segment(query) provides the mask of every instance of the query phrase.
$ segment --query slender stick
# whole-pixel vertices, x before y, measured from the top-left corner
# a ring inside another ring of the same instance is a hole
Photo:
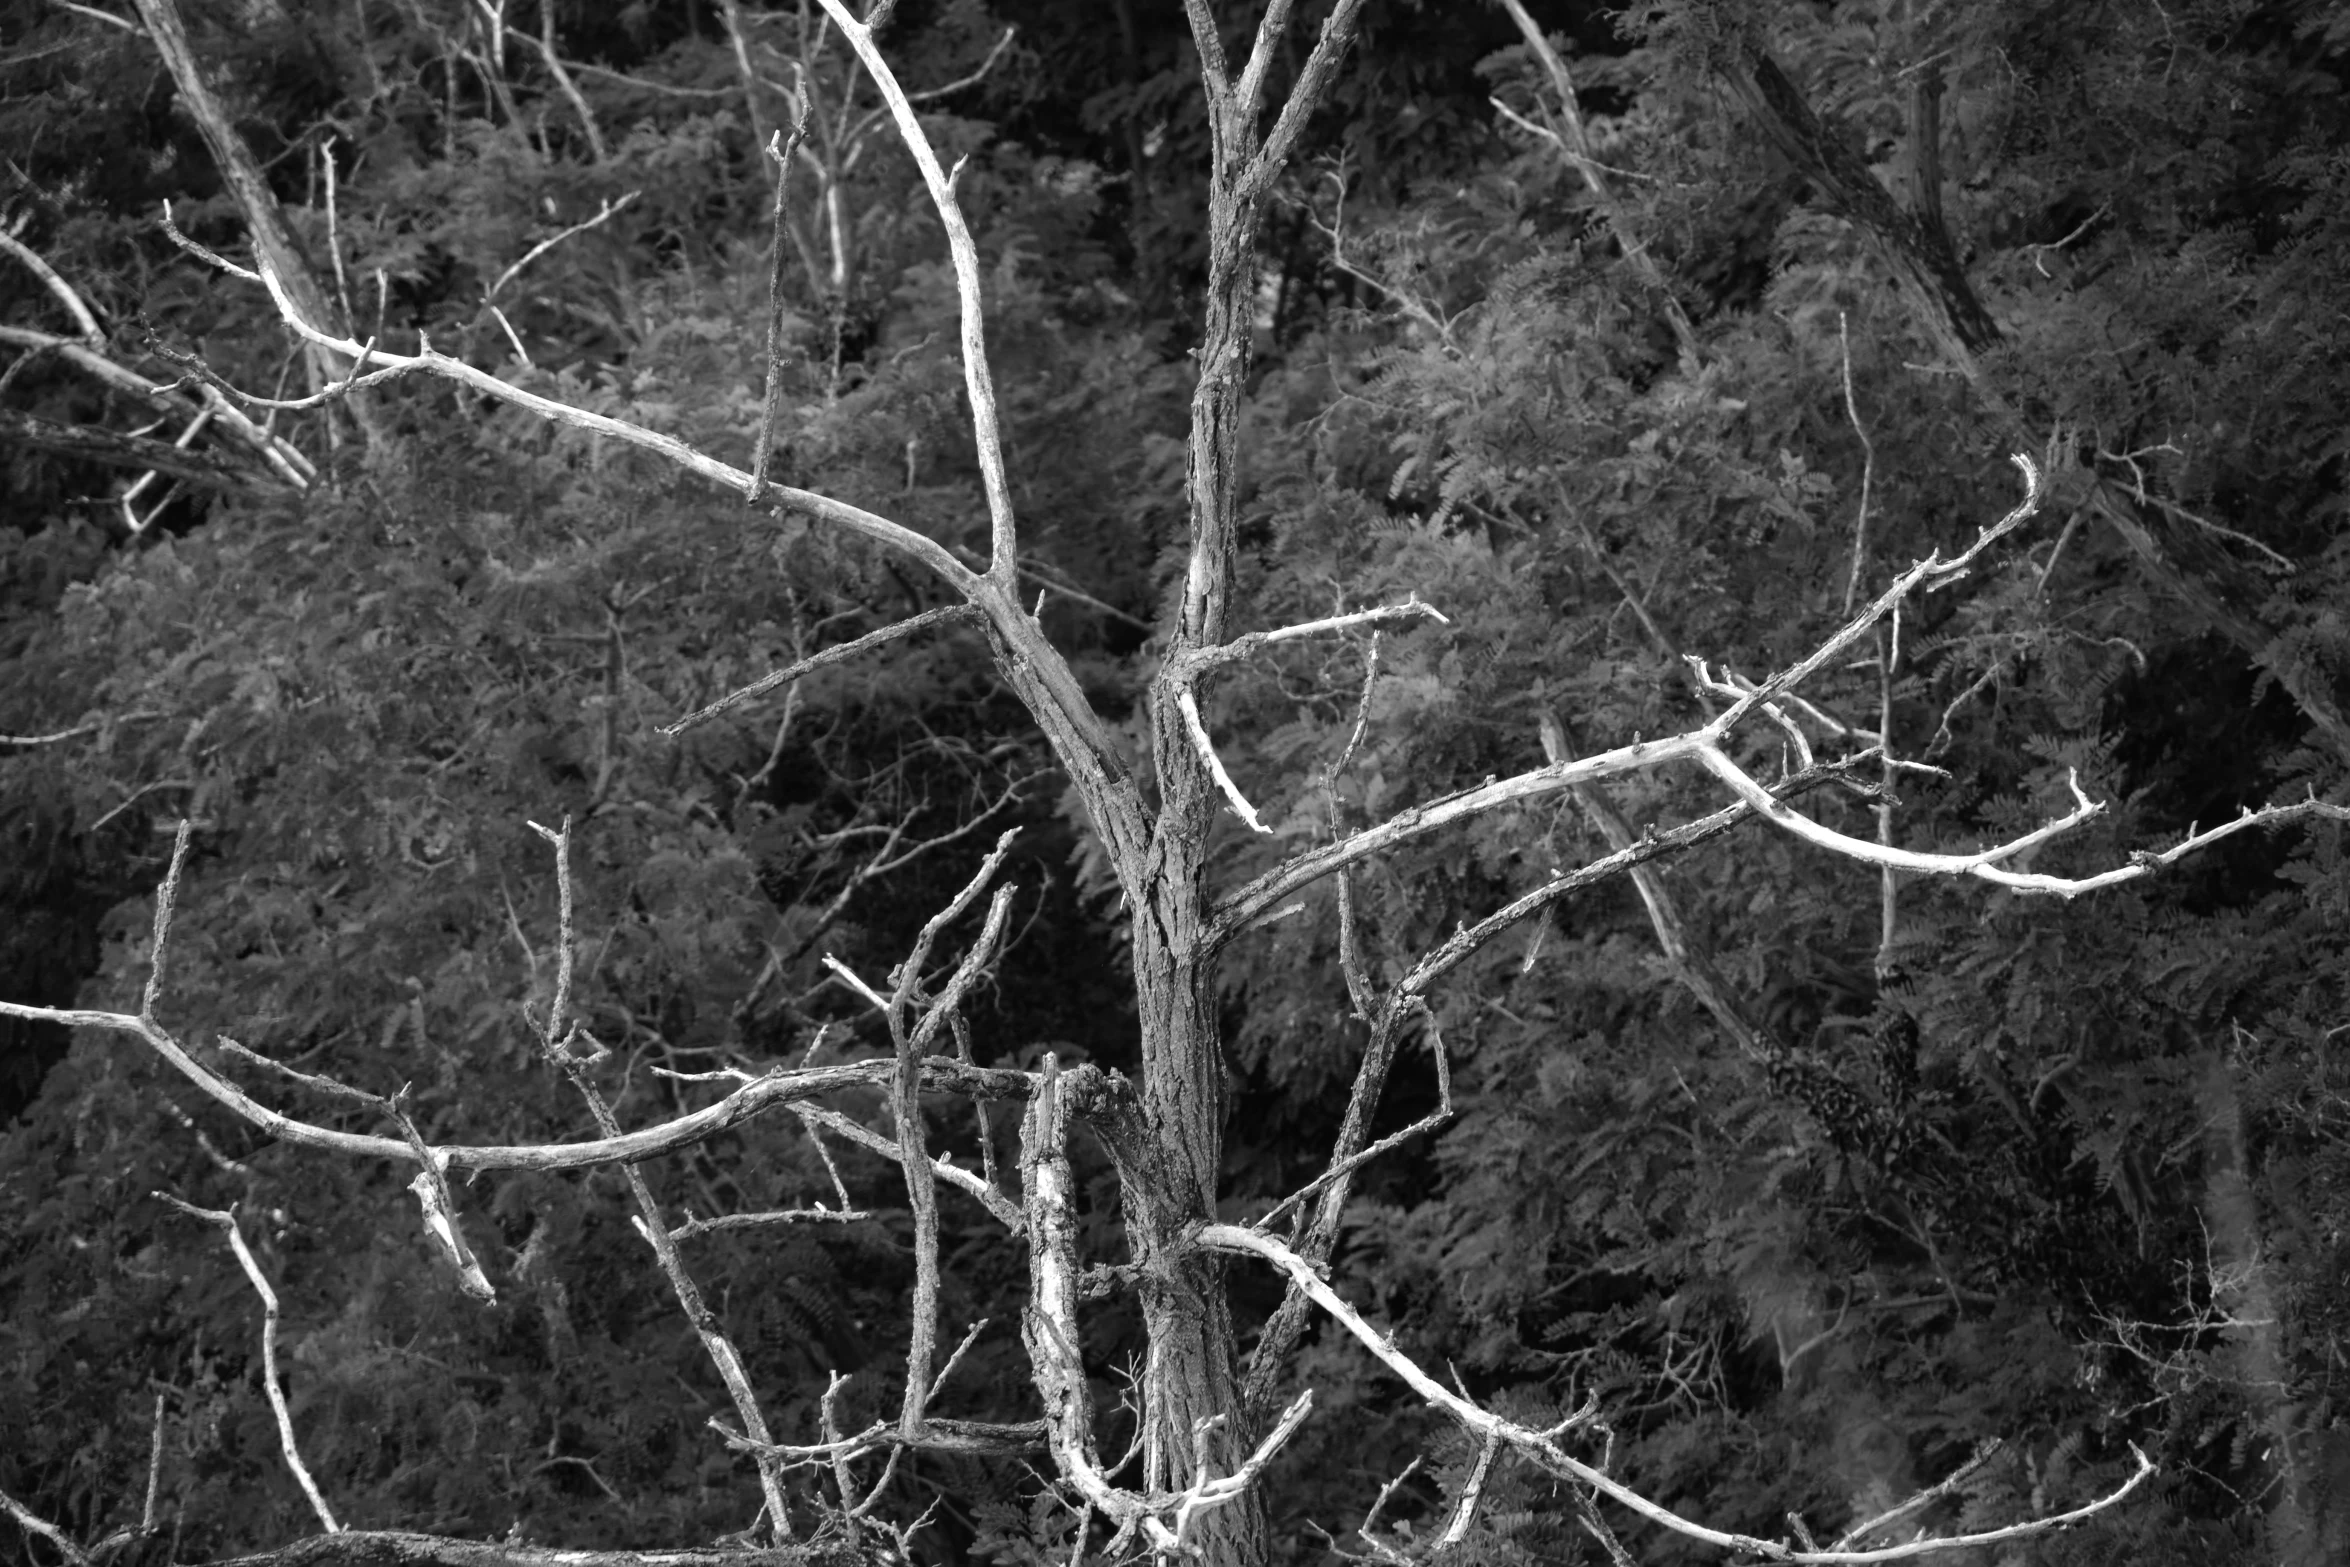
[[[990,576],[1008,593],[1014,586],[1017,561],[1016,528],[999,427],[997,403],[986,345],[978,253],[954,191],[961,164],[950,172],[941,165],[904,92],[873,40],[873,29],[858,20],[841,0],[818,0],[859,57],[890,109],[906,146],[921,173],[946,234],[960,305],[962,359],[977,453],[991,518]]]
[[[265,1307],[262,1339],[264,1388],[276,1419],[285,1459],[327,1533],[341,1533],[341,1528],[301,1457],[289,1409],[280,1382],[277,1358],[277,1333],[280,1314],[279,1299],[244,1238],[233,1210],[210,1210],[194,1206],[169,1193],[156,1191],[152,1195],[189,1215],[222,1228],[235,1255]]]
[[[764,390],[751,479],[745,504],[756,505],[764,488],[771,455],[775,417],[782,389],[785,253],[790,231],[787,200],[789,177],[793,159],[805,139],[808,127],[808,98],[803,93],[789,138],[778,145],[771,139],[765,150],[776,166],[765,343]]]
[[[758,1443],[771,1443],[769,1428],[738,1353],[701,1296],[638,1164],[631,1162],[621,1167],[638,1209],[632,1222],[653,1250],[683,1312],[717,1370],[746,1433]],[[570,863],[571,823],[567,816],[558,831],[530,824],[553,847],[557,866],[560,926],[555,993],[539,1035],[543,1056],[570,1080],[606,1139],[622,1135],[609,1101],[587,1074],[590,1059],[572,1049],[573,1040],[585,1033],[575,1025],[567,1026],[576,940]],[[793,1538],[778,1459],[759,1453],[756,1464],[772,1535],[778,1545]]]

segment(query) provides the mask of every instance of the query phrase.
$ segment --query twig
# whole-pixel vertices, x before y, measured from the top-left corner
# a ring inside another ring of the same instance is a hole
[[[216,1037],[215,1048],[225,1055],[273,1071],[302,1087],[331,1096],[348,1099],[385,1115],[393,1112],[392,1101],[388,1098],[324,1076],[307,1073],[257,1053],[225,1034]]]
[[[708,1218],[691,1218],[671,1230],[672,1238],[682,1240],[707,1233],[730,1229],[759,1227],[774,1224],[813,1222],[849,1223],[867,1221],[875,1216],[868,1210],[836,1209],[819,1207],[722,1215]]]
[[[52,744],[99,732],[103,726],[99,721],[92,720],[68,729],[41,735],[26,736],[0,735],[0,744],[24,746],[32,746]]]
[[[789,230],[787,196],[792,159],[805,139],[808,123],[807,100],[803,96],[788,140],[779,147],[771,140],[765,150],[776,166],[771,243],[768,311],[765,336],[764,390],[754,453],[752,476],[746,491],[746,505],[755,505],[764,489],[771,455],[775,417],[781,394],[783,377],[784,257]],[[726,7],[730,29],[734,26],[731,3]]]
[[[1000,887],[992,899],[985,926],[942,992],[919,1023],[909,1027],[906,1014],[919,995],[922,969],[940,933],[975,901],[982,887],[998,873],[1017,834],[1017,828],[1006,831],[968,884],[923,926],[906,958],[899,964],[886,1010],[898,1060],[891,1101],[902,1168],[913,1216],[916,1276],[899,1431],[909,1442],[921,1436],[937,1328],[939,1285],[936,1171],[928,1153],[920,1100],[922,1052],[992,956],[1002,932],[1013,889]]]
[[[1843,392],[1849,419],[1861,443],[1864,454],[1864,466],[1855,519],[1851,567],[1846,586],[1842,613],[1850,617],[1865,572],[1869,541],[1868,526],[1874,464],[1874,446],[1858,410],[1853,381],[1846,315],[1839,311],[1839,330]]]
[[[1016,28],[1008,25],[992,46],[980,65],[964,76],[938,86],[905,94],[909,103],[924,103],[936,100],[976,85],[985,78],[1012,43],[1016,35]]]
[[[279,1299],[246,1243],[233,1211],[201,1209],[167,1192],[155,1191],[152,1195],[191,1216],[222,1228],[236,1257],[265,1306],[262,1339],[264,1388],[276,1419],[284,1457],[327,1534],[341,1533],[341,1528],[302,1459],[279,1375],[277,1360],[277,1332],[280,1313]]]
[[[167,946],[184,860],[190,839],[191,823],[183,817],[176,831],[173,850],[165,880],[158,889],[152,927],[149,975],[143,993],[139,1016],[142,1021],[153,1023],[165,976]]]
[[[1178,706],[1193,746],[1234,811],[1247,826],[1261,834],[1271,834],[1274,830],[1262,821],[1225,769],[1204,724],[1193,692],[1187,684],[1177,692]]]
[[[76,340],[0,323],[0,342],[42,353],[50,353],[108,385],[134,396],[160,400],[174,395],[175,383],[156,384]],[[198,407],[209,411],[296,490],[306,488],[315,476],[315,465],[294,446],[266,432],[217,389],[208,385],[196,387]]]
[[[771,1440],[764,1416],[737,1352],[705,1303],[663,1219],[639,1164],[629,1163],[621,1167],[638,1211],[631,1220],[653,1251],[683,1313],[718,1372],[745,1432],[760,1443]],[[585,1031],[569,1020],[577,938],[570,862],[571,822],[567,816],[558,831],[528,823],[553,848],[558,884],[559,930],[554,994],[539,1033],[542,1056],[566,1076],[585,1103],[605,1139],[621,1136],[618,1120],[604,1094],[587,1075],[590,1060],[572,1047]],[[778,1464],[763,1456],[756,1463],[773,1539],[779,1544],[793,1537]]]
[[[661,735],[672,737],[823,667],[855,659],[874,649],[940,623],[971,619],[975,612],[966,604],[955,604],[932,609],[802,659],[784,669],[769,674],[657,730]]]
[[[967,1170],[940,1155],[930,1160],[935,1175],[978,1201],[1016,1234],[1023,1224],[1021,1210],[1009,1197],[987,1184],[977,1172]],[[836,1111],[795,1104],[794,1110],[805,1122],[826,1128],[892,1161],[902,1156],[898,1143]]]
[[[339,240],[338,177],[333,155],[335,138],[330,135],[322,139],[317,154],[323,177],[327,224],[326,242],[336,286],[336,296],[342,310],[342,323],[347,330],[356,330],[356,319],[351,303]]]
[[[100,8],[78,3],[74,0],[50,0],[61,9],[103,22],[138,36],[143,36],[143,29],[128,20]]]
[[[521,257],[504,269],[483,296],[485,305],[489,304],[517,275],[537,259],[570,238],[603,224],[627,208],[638,199],[640,192],[632,189],[616,200],[605,199],[596,215],[565,228],[556,234],[536,244]],[[551,10],[541,14],[551,15]]]
[[[1415,1122],[1335,1161],[1315,1179],[1283,1199],[1255,1223],[1257,1228],[1269,1230],[1283,1213],[1406,1142],[1433,1131],[1451,1119],[1454,1112],[1450,1096],[1451,1085],[1447,1052],[1433,1014],[1418,995],[1407,997],[1405,1008],[1421,1018],[1428,1030],[1430,1050],[1436,1066],[1440,1104]]]
[[[165,1417],[165,1395],[159,1390],[155,1397],[149,1466],[140,1526],[141,1532],[152,1531],[154,1527],[164,1443]]]
[[[1901,653],[1899,629],[1900,604],[1895,603],[1890,615],[1890,633],[1881,625],[1877,633],[1879,704],[1878,748],[1882,759],[1880,797],[1875,809],[1879,846],[1889,849],[1893,846],[1895,773],[1899,767],[1892,750],[1892,707],[1894,684]],[[1869,509],[1873,483],[1874,446],[1858,408],[1854,387],[1846,314],[1839,311],[1839,338],[1842,385],[1848,418],[1863,448],[1864,465],[1855,518],[1851,565],[1842,612],[1849,617],[1867,568]],[[1881,976],[1891,965],[1897,930],[1898,876],[1890,865],[1880,867],[1880,913],[1877,970]],[[1938,210],[1938,185],[1920,173],[1921,194],[1934,203],[1927,210]]]
[[[406,1110],[407,1086],[389,1100],[390,1113],[402,1132],[420,1169],[408,1187],[418,1200],[427,1237],[451,1269],[460,1291],[481,1304],[493,1304],[497,1296],[464,1236],[455,1198],[446,1178],[448,1153],[430,1147]]]
[[[1387,605],[1265,631],[1242,634],[1216,646],[1185,652],[1178,661],[1183,678],[1196,679],[1200,673],[1251,656],[1261,648],[1285,642],[1365,626],[1379,627],[1425,619],[1449,626],[1453,622],[1434,606],[1413,598],[1400,605]]]
[[[1566,125],[1565,135],[1553,137],[1566,157],[1578,169],[1626,259],[1661,300],[1684,364],[1694,369],[1699,359],[1694,329],[1653,254],[1633,230],[1604,175],[1602,166],[1589,156],[1589,138],[1573,81],[1562,57],[1519,0],[1502,0],[1502,4],[1550,80]]]
[[[82,342],[94,352],[104,352],[106,345],[105,335],[94,315],[78,293],[39,254],[5,231],[0,229],[0,250],[16,258],[36,276],[62,304],[75,323]]]
[[[535,40],[527,34],[518,34],[537,48],[552,77],[580,120],[595,162],[601,164],[608,161],[608,151],[594,113],[577,86],[557,51],[554,27],[554,5],[543,2],[540,8],[541,33]]]
[[[1834,1548],[1842,1549],[1856,1544],[1870,1535],[1922,1509],[1942,1497],[1950,1494],[1978,1472],[2002,1449],[2003,1444],[1997,1437],[1982,1442],[1968,1459],[1941,1481],[1920,1491],[1889,1509],[1851,1528],[1834,1542]]]

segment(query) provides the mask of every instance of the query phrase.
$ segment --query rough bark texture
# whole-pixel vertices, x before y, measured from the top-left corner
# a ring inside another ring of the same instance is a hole
[[[1195,1228],[1213,1220],[1225,1115],[1225,1066],[1216,1013],[1212,949],[1206,938],[1205,849],[1222,797],[1192,743],[1176,703],[1179,675],[1163,672],[1152,692],[1159,811],[1135,895],[1133,951],[1142,1061],[1141,1112],[1150,1147],[1136,1167],[1123,1172],[1122,1201],[1149,1342],[1145,1488],[1179,1489],[1193,1482],[1203,1459],[1213,1474],[1230,1474],[1243,1462],[1257,1434],[1245,1428],[1224,1260],[1192,1244]],[[1191,440],[1192,566],[1175,643],[1178,652],[1221,643],[1229,587],[1238,415],[1249,328],[1246,309],[1256,205],[1232,201],[1227,177],[1217,178],[1211,220],[1211,277]],[[1255,1491],[1202,1519],[1199,1542],[1207,1562],[1251,1567],[1267,1558],[1266,1520]]]

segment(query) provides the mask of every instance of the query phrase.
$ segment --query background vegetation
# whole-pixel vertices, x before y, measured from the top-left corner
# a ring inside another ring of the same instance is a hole
[[[1809,647],[1863,590],[2011,500],[2009,413],[2139,500],[2169,529],[2155,562],[2088,506],[2056,515],[1901,630],[1890,723],[1901,841],[1964,849],[2064,807],[2070,768],[2111,810],[2043,866],[2073,873],[2314,790],[2340,801],[2349,757],[2325,739],[2350,656],[2342,409],[2350,406],[2350,5],[1994,2],[1534,7],[1564,40],[1619,205],[1613,224],[1557,143],[1548,80],[1500,8],[1382,0],[1266,231],[1243,616],[1252,626],[1326,614],[1411,590],[1451,626],[1385,639],[1353,781],[1334,802],[1323,771],[1347,747],[1362,645],[1302,644],[1213,686],[1206,717],[1274,833],[1227,844],[1237,876],[1326,833],[1540,757],[1546,713],[1584,750],[1688,724],[1684,650],[1754,675]],[[931,605],[932,587],[829,535],[422,379],[279,427],[321,463],[307,494],[118,495],[120,476],[31,443],[0,447],[0,989],[10,1000],[128,1004],[142,982],[148,897],[182,816],[196,823],[168,1020],[390,1091],[438,1142],[571,1136],[578,1120],[536,1056],[520,1005],[551,982],[547,857],[526,820],[576,822],[587,957],[581,1002],[624,1121],[687,1103],[653,1070],[872,1053],[863,1009],[818,960],[883,972],[1005,825],[1021,826],[1019,932],[970,1047],[984,1062],[1132,1056],[1119,915],[1083,821],[984,652],[949,629],[671,742],[653,729],[768,669]],[[2137,1564],[2339,1560],[2350,1549],[2350,883],[2338,829],[2253,834],[2120,892],[2069,904],[1906,884],[1888,947],[1875,876],[1754,828],[1696,850],[1667,876],[1703,940],[1782,1047],[1766,1066],[1730,1048],[1674,981],[1628,884],[1481,958],[1437,1000],[1459,1114],[1375,1169],[1350,1217],[1335,1279],[1424,1362],[1531,1419],[1597,1394],[1619,1473],[1651,1496],[1727,1528],[1831,1530],[2006,1443],[1945,1506],[1948,1522],[2068,1505],[2107,1487],[2139,1443],[2162,1466],[2150,1493],[2012,1559]],[[277,1450],[255,1354],[255,1302],[213,1235],[148,1197],[239,1205],[286,1303],[288,1383],[308,1460],[353,1524],[678,1545],[744,1528],[757,1507],[749,1469],[703,1423],[725,1408],[630,1228],[619,1173],[486,1179],[471,1198],[493,1309],[464,1300],[427,1258],[392,1171],[271,1146],[127,1047],[0,1022],[0,1486],[87,1539],[137,1518],[161,1407],[163,1511],[177,1560],[276,1542],[308,1527]],[[758,415],[772,186],[754,149],[784,115],[767,85],[746,92],[726,7],[554,5],[509,17],[504,51],[456,0],[186,6],[201,51],[322,273],[344,279],[345,309],[404,350],[427,338],[565,399],[740,452]],[[1053,635],[1100,707],[1130,714],[1177,564],[1205,134],[1176,8],[1099,0],[903,1],[886,36],[940,143],[968,154],[1008,453]],[[245,242],[148,41],[77,6],[16,5],[0,31],[0,226],[54,265],[125,358],[194,350],[241,387],[288,385],[291,350],[264,297],[185,258],[156,229]],[[984,551],[944,250],[903,153],[878,134],[835,156],[836,206],[800,206],[813,265],[788,267],[790,376],[772,476]],[[839,1155],[863,1223],[694,1242],[780,1432],[812,1429],[828,1371],[877,1399],[900,1351],[910,1223],[886,1165]],[[1235,1094],[1224,1202],[1252,1216],[1321,1168],[1361,1037],[1336,966],[1328,898],[1226,959]],[[1723,39],[1747,25],[1853,155],[1909,190],[1917,85],[1939,72],[1943,221],[1996,329],[1979,379],[1950,371],[1868,234],[1724,89]],[[1318,1561],[1415,1453],[1442,1477],[1476,1457],[1342,1346],[1308,1346],[1321,1405],[1272,1478],[1278,1538]],[[1359,882],[1373,955],[1399,964],[1601,840],[1570,806],[1408,848]],[[929,1461],[899,1471],[937,1560],[1065,1561],[1067,1524],[1009,1467]],[[833,1191],[816,1147],[780,1117],[655,1171],[666,1202],[791,1207]],[[56,356],[1,342],[0,406],[59,423],[133,430],[154,416]],[[1527,1480],[1495,1502],[1464,1560],[1597,1560],[1568,1498]],[[788,8],[735,17],[760,79],[863,100]],[[1021,1419],[1033,1400],[1019,1346],[984,1336],[951,1385],[962,1413]],[[972,1226],[950,1324],[1016,1311],[1025,1280]],[[1710,808],[1701,780],[1644,777],[1620,802],[1636,825]],[[0,262],[0,323],[68,331],[30,272]],[[1880,668],[1835,673],[1815,698],[1874,728]],[[1424,1052],[1386,1112],[1398,1127],[1435,1102]],[[1112,1326],[1094,1344],[1107,1409],[1135,1343]],[[1408,1481],[1388,1505],[1425,1528],[1433,1489]],[[1630,1537],[1643,1561],[1695,1559],[1669,1536]]]

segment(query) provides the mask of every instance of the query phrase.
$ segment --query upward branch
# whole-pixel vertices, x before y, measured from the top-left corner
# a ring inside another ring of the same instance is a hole
[[[961,350],[979,460],[991,518],[990,578],[1006,593],[1015,589],[1017,541],[986,342],[977,251],[953,188],[963,165],[944,170],[901,85],[873,41],[873,29],[857,19],[840,0],[819,0],[847,39],[886,101],[904,142],[920,171],[947,237],[960,302]]]

